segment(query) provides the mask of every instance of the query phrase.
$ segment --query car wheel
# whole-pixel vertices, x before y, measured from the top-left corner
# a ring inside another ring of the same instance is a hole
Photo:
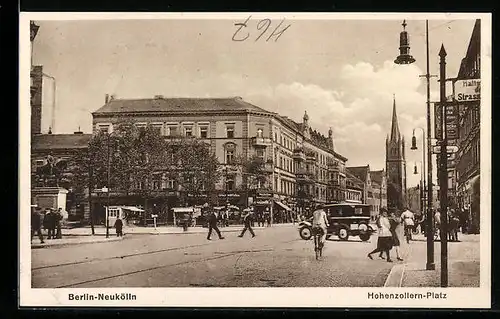
[[[363,233],[359,235],[359,238],[363,241],[368,241],[370,238],[370,234],[368,233]]]
[[[341,226],[338,231],[338,235],[339,239],[343,241],[347,241],[349,237],[349,231],[347,227],[345,226]]]
[[[311,239],[312,235],[311,229],[309,227],[305,226],[301,228],[299,232],[301,238],[305,240],[307,240]]]

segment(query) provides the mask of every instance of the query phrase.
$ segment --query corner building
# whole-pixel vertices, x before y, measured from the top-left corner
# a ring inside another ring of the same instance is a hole
[[[332,129],[326,137],[309,127],[308,114],[304,113],[303,122],[299,123],[251,104],[239,97],[225,98],[166,98],[162,96],[146,99],[118,99],[106,95],[105,105],[93,113],[93,131],[112,132],[113,126],[125,118],[130,119],[138,126],[152,125],[166,138],[177,136],[194,136],[208,143],[223,168],[223,179],[216,185],[218,202],[223,205],[227,203],[241,207],[253,204],[256,208],[273,212],[275,220],[286,219],[286,213],[293,209],[299,212],[308,212],[316,203],[339,202],[345,200],[345,163],[347,159],[334,151]],[[243,177],[240,170],[230,169],[231,160],[240,155],[247,158],[258,156],[264,160],[268,174],[268,184],[250,194],[242,190]],[[166,209],[178,205],[176,193],[171,191],[179,189],[174,181],[163,181],[160,188],[165,193]]]

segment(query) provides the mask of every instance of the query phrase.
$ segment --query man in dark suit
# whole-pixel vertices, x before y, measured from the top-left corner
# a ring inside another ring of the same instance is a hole
[[[221,234],[219,229],[218,228],[217,224],[218,220],[217,216],[214,211],[210,211],[209,215],[208,216],[208,224],[209,230],[207,238],[207,240],[211,240],[212,229],[213,231],[214,229],[220,239],[224,239]]]
[[[255,238],[255,234],[252,228],[251,224],[253,220],[253,212],[251,211],[247,213],[244,218],[244,226],[245,226],[241,234],[237,237],[243,237],[243,236],[247,229],[251,234],[253,239],[254,236]]]
[[[43,217],[41,213],[38,208],[33,209],[32,207],[31,222],[31,241],[35,233],[37,233],[41,243],[44,243],[44,240],[42,232],[43,221]]]

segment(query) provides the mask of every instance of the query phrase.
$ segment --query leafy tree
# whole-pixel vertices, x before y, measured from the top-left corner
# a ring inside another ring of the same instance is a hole
[[[208,195],[212,194],[215,189],[216,183],[220,180],[221,172],[218,161],[215,155],[211,150],[210,145],[195,138],[186,137],[170,142],[169,148],[172,152],[173,156],[169,157],[173,160],[173,169],[169,172],[170,177],[174,179],[180,187],[184,194],[187,193],[192,194],[196,202],[203,193]]]

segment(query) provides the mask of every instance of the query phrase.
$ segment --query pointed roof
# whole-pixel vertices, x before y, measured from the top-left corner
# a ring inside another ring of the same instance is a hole
[[[393,96],[393,111],[392,118],[391,131],[390,140],[393,141],[395,140],[399,140],[401,136],[400,134],[397,116],[396,107],[395,96]]]
[[[367,178],[367,176],[370,170],[369,165],[365,165],[367,166],[346,167],[346,171],[350,172],[352,174],[362,181],[365,182],[366,182]]]
[[[382,184],[382,181],[385,174],[385,172],[382,168],[382,170],[370,171],[370,176],[371,180],[376,182],[378,185]]]

